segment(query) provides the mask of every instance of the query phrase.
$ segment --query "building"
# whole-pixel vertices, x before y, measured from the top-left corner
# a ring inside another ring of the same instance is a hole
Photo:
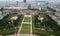
[[[0,13],[0,19],[4,18],[3,17],[1,10]]]
[[[16,1],[16,5],[18,8],[18,3],[20,2]]]
[[[26,0],[23,0],[24,3],[26,3]]]

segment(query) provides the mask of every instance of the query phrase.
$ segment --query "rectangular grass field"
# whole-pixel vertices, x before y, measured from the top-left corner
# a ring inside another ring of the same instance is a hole
[[[30,22],[31,20],[31,18],[29,17],[25,17],[24,22]]]
[[[23,24],[22,27],[20,34],[30,34],[30,24]]]

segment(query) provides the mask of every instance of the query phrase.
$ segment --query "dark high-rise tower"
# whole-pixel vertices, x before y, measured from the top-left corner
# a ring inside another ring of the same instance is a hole
[[[16,5],[17,7],[19,2],[17,1],[16,1]]]
[[[24,3],[26,3],[26,0],[23,0]]]

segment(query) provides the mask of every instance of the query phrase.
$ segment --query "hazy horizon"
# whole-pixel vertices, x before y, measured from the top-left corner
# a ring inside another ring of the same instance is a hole
[[[1,1],[24,1],[22,0],[0,0]],[[47,0],[26,0],[29,1],[49,1]]]
[[[51,2],[55,2],[56,4],[56,2],[59,3],[60,3],[60,0],[27,0],[27,2],[30,1],[44,1]],[[8,1],[6,2],[10,1],[15,2],[16,1],[23,2],[23,0],[0,0],[1,1]]]

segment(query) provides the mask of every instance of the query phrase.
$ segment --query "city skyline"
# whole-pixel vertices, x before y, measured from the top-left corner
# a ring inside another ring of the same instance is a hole
[[[24,1],[22,0],[13,0],[16,1]],[[47,1],[45,0],[36,0],[39,1]],[[34,0],[26,0],[29,1],[36,1]],[[1,1],[7,1],[5,0],[0,0]],[[10,1],[14,1],[12,0],[7,0]]]
[[[30,1],[42,1],[51,2],[60,3],[60,0],[27,0],[27,2]],[[23,2],[23,0],[0,0],[0,2],[3,1],[12,1],[12,2],[16,1]]]

